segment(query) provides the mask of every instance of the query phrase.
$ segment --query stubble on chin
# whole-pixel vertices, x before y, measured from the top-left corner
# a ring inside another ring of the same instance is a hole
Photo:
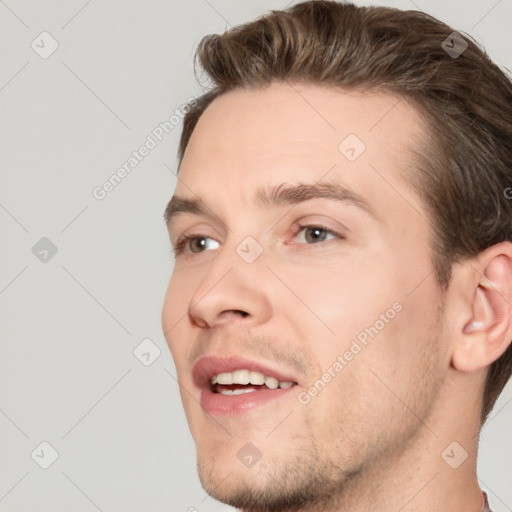
[[[220,469],[218,464],[210,460],[199,460],[198,470],[201,483],[206,492],[215,499],[245,512],[274,512],[325,511],[327,506],[331,506],[340,490],[350,478],[356,475],[358,471],[344,471],[330,463],[323,462],[319,459],[316,450],[304,451],[287,457],[280,456],[279,459],[261,463],[247,469],[237,458],[232,463],[232,468],[224,467]]]

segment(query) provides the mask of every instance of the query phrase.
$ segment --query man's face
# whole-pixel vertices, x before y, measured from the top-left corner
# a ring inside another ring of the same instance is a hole
[[[440,340],[439,293],[431,265],[430,233],[424,206],[399,175],[410,164],[407,150],[423,132],[416,111],[405,102],[387,94],[366,95],[314,86],[276,84],[266,89],[233,91],[217,98],[202,115],[183,158],[175,195],[200,202],[201,208],[174,214],[169,229],[173,245],[183,235],[194,237],[178,253],[163,308],[163,328],[176,365],[184,408],[197,447],[199,474],[204,486],[214,497],[240,507],[266,502],[270,511],[287,500],[324,499],[350,479],[383,467],[424,433],[423,423],[435,407],[438,391],[446,374],[449,357]],[[341,194],[342,200],[325,196],[334,192]],[[295,194],[285,191],[296,186]]]

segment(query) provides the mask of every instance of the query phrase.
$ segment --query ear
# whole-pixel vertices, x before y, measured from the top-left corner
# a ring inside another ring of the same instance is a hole
[[[463,311],[454,343],[452,357],[452,366],[462,372],[472,372],[489,366],[503,354],[511,343],[512,339],[512,242],[503,242],[490,247],[474,258],[466,261],[464,265],[468,266],[473,279],[467,279],[467,283],[470,288],[465,295],[469,298]]]

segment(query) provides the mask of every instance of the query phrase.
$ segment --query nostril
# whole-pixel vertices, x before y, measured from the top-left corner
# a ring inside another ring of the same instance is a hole
[[[200,318],[197,318],[193,320],[193,323],[198,327],[203,328],[208,327],[208,323],[204,320]]]
[[[226,313],[231,313],[238,314],[245,318],[246,317],[250,314],[246,312],[241,310],[227,310]]]

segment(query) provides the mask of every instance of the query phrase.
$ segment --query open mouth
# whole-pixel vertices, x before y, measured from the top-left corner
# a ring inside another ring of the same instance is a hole
[[[282,371],[265,364],[235,356],[227,357],[204,356],[197,361],[193,368],[192,375],[194,383],[200,391],[200,403],[203,409],[211,415],[233,415],[246,413],[256,408],[285,397],[294,387],[299,385],[296,377],[286,371]]]
[[[230,372],[225,372],[212,376],[210,383],[210,390],[215,393],[219,393],[225,395],[237,395],[254,392],[267,389],[273,390],[278,389],[288,389],[298,383],[287,381],[278,381],[275,377],[267,376],[260,372],[256,371],[252,371],[245,369],[241,369]]]

